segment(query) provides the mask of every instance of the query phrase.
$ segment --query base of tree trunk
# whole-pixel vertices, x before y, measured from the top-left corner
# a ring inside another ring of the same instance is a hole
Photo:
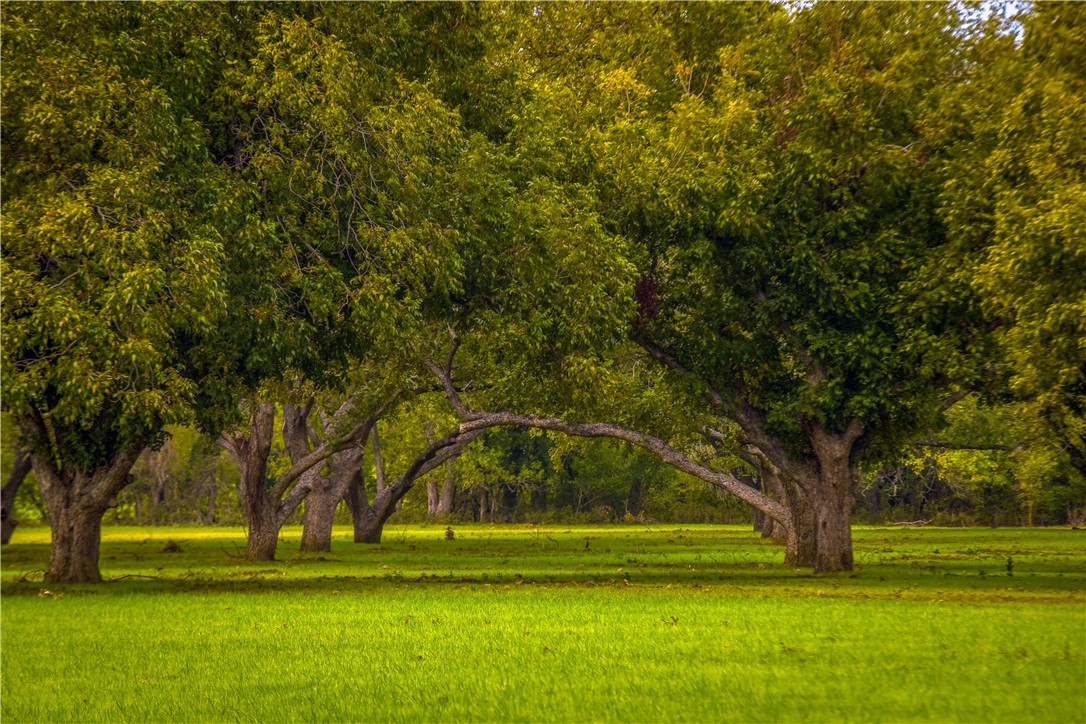
[[[245,556],[245,561],[260,562],[274,561],[278,542],[278,531],[273,525],[270,530],[263,530],[250,528]]]
[[[99,565],[99,558],[101,521],[104,511],[90,510],[53,510],[52,515],[52,543],[49,567],[44,579],[47,583],[96,583],[102,581]]]

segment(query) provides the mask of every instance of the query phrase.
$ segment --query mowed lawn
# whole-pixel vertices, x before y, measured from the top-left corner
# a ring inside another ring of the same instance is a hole
[[[782,566],[782,551],[741,526],[514,526],[452,525],[454,539],[447,539],[445,526],[389,526],[381,546],[354,545],[346,529],[338,530],[332,554],[298,555],[299,529],[286,530],[276,563],[252,564],[239,560],[245,537],[239,529],[113,528],[104,531],[101,568],[110,582],[96,586],[57,586],[40,583],[48,555],[48,531],[21,529],[3,551],[0,608],[0,715],[4,722],[99,721],[1004,721],[1081,722],[1086,720],[1086,533],[1064,529],[856,529],[856,573],[821,577]],[[162,552],[170,540],[182,550]]]

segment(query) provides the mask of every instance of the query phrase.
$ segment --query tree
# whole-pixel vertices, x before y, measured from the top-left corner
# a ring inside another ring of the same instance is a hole
[[[984,325],[972,291],[962,281],[930,293],[923,288],[933,264],[944,258],[949,241],[937,210],[943,165],[929,162],[951,145],[929,122],[966,59],[955,12],[951,6],[816,5],[700,8],[545,9],[520,24],[527,48],[536,49],[524,81],[566,109],[577,125],[564,136],[583,140],[572,155],[595,160],[595,166],[569,164],[596,183],[607,228],[633,241],[641,276],[632,338],[660,363],[700,384],[717,415],[740,426],[739,440],[769,461],[813,514],[811,565],[821,572],[852,568],[849,520],[860,461],[867,455],[888,453],[908,434],[936,422],[939,398],[977,379],[986,339]],[[659,40],[647,47],[634,41],[647,31]],[[626,35],[617,19],[635,13]]]
[[[1086,127],[1081,110],[1086,100],[1086,52],[1086,14],[1077,4],[1038,4],[1009,21],[1015,25],[1006,31],[976,37],[970,82],[945,104],[944,123],[950,130],[965,128],[948,163],[952,174],[943,196],[942,213],[957,242],[956,274],[973,286],[985,309],[998,324],[1001,375],[994,375],[988,393],[1011,395],[1021,401],[1034,401],[1059,441],[1070,463],[1086,478],[1086,233],[1086,170],[1082,140]],[[1020,32],[1020,44],[1012,40]]]
[[[98,581],[99,521],[128,481],[130,468],[146,445],[160,445],[166,424],[215,424],[231,413],[236,390],[261,371],[261,360],[246,356],[249,349],[276,347],[266,331],[253,328],[250,309],[237,304],[240,290],[259,290],[260,255],[274,243],[265,226],[252,220],[253,197],[230,181],[209,153],[209,105],[218,78],[232,56],[229,39],[249,12],[232,15],[223,7],[181,8],[4,6],[5,82],[3,86],[3,279],[3,401],[24,433],[54,531],[48,581]]]

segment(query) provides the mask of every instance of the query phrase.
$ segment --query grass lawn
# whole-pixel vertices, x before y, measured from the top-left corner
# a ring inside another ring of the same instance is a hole
[[[286,530],[275,564],[241,562],[244,534],[235,528],[109,528],[102,545],[103,586],[45,586],[40,579],[48,557],[48,531],[20,529],[3,551],[0,608],[0,717],[6,722],[97,721],[605,721],[1086,721],[1086,533],[1064,529],[856,529],[856,573],[824,577],[782,567],[782,552],[744,528],[721,526],[453,526],[456,539],[446,540],[444,526],[388,526],[381,546],[354,545],[346,529],[338,530],[332,554],[298,555],[299,529]],[[162,552],[169,539],[179,543],[181,552]]]

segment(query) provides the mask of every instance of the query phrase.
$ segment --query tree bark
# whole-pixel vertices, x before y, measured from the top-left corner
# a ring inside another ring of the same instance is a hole
[[[431,478],[427,480],[426,488],[427,492],[427,518],[432,521],[438,517],[439,493],[437,481]]]
[[[817,561],[817,532],[814,511],[806,494],[798,484],[791,480],[785,479],[777,472],[776,477],[782,497],[792,514],[792,526],[785,526],[774,522],[774,541],[786,545],[785,565],[798,568],[815,568]]]
[[[260,402],[254,411],[248,431],[224,436],[224,444],[233,455],[239,467],[239,497],[249,529],[245,559],[251,561],[274,561],[279,531],[278,518],[278,501],[269,492],[269,481],[267,475],[268,458],[273,440],[276,405],[270,402]]]
[[[303,532],[300,548],[301,552],[330,552],[335,511],[343,496],[339,494],[339,486],[326,480],[308,490],[305,498],[303,520]]]
[[[81,583],[100,582],[99,557],[102,516],[114,503],[117,495],[130,481],[130,472],[142,449],[142,443],[120,451],[115,458],[89,474],[69,466],[59,468],[47,458],[38,454],[31,454],[32,466],[49,513],[52,535],[50,562],[44,581],[54,583]]]
[[[437,514],[439,518],[446,517],[452,514],[455,502],[456,489],[455,482],[455,458],[450,458],[446,463],[446,468],[444,480],[442,485],[438,502]]]
[[[636,476],[631,479],[630,484],[627,501],[627,511],[630,515],[637,516],[643,512],[644,506],[644,489],[642,479]]]
[[[8,544],[18,523],[14,516],[14,503],[17,492],[32,466],[30,455],[20,448],[16,451],[13,467],[3,488],[0,492],[0,544]]]
[[[814,512],[816,528],[816,552],[815,573],[852,571],[854,563],[851,535],[851,515],[854,498],[854,490],[859,477],[855,446],[862,430],[857,423],[852,423],[844,433],[831,433],[819,424],[808,424],[806,430],[817,460],[817,476],[811,480],[814,493],[808,488],[808,497]]]

